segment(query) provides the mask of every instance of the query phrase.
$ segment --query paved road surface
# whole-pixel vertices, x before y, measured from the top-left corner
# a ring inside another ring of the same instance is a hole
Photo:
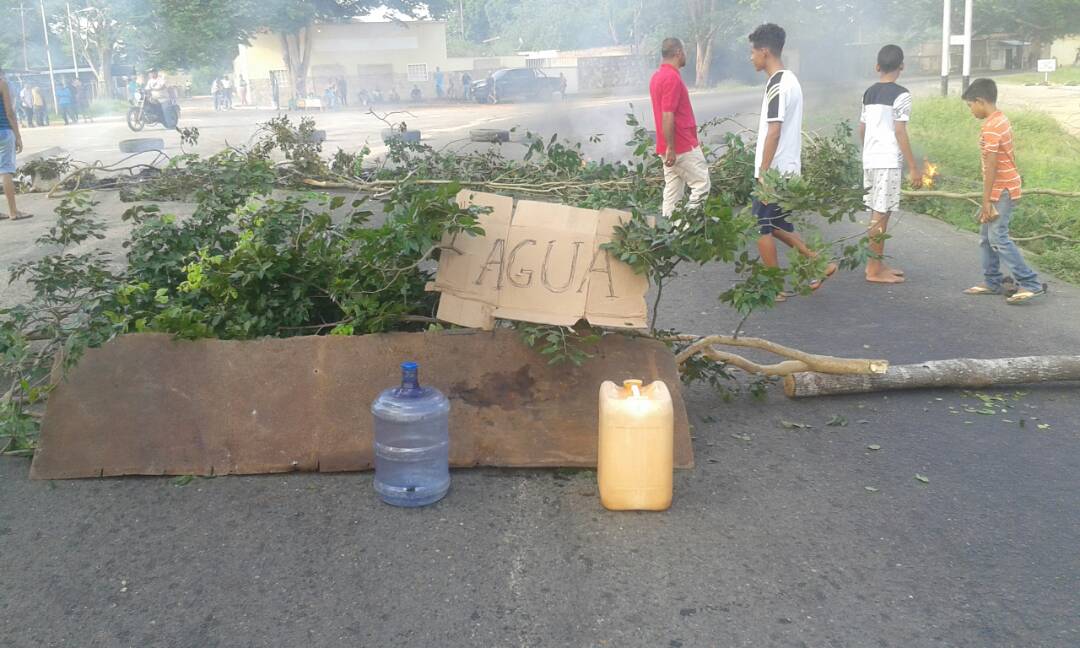
[[[0,551],[5,557],[0,595],[1,647],[84,646],[635,646],[1070,647],[1080,645],[1080,402],[1074,389],[1053,386],[1008,393],[1010,410],[989,417],[963,411],[975,399],[950,390],[788,402],[775,389],[763,403],[743,395],[726,402],[701,387],[686,390],[698,467],[677,474],[674,508],[663,514],[609,513],[599,507],[593,473],[481,469],[455,472],[450,496],[430,509],[394,510],[376,501],[369,474],[202,478],[180,488],[163,478],[29,483],[26,460],[0,460]],[[747,332],[821,353],[880,356],[899,363],[947,357],[1077,353],[1080,342],[1080,290],[1055,282],[1046,301],[1023,308],[1008,307],[995,298],[963,298],[957,291],[977,280],[978,252],[974,237],[924,217],[905,215],[889,245],[911,281],[896,287],[869,286],[857,275],[835,277],[814,297],[798,298],[750,320]],[[714,299],[733,277],[723,266],[707,266],[684,277],[671,287],[661,326],[697,332],[731,331],[736,319]],[[813,429],[784,429],[781,420],[810,424]],[[825,425],[838,414],[849,422],[841,428]]]

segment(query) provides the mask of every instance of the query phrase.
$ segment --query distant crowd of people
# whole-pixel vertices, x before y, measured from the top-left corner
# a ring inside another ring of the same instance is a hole
[[[16,75],[7,79],[16,118],[21,126],[29,128],[46,126],[50,124],[50,93],[48,87],[34,82],[24,82],[21,76]],[[90,111],[90,106],[92,99],[92,88],[76,77],[71,79],[63,78],[56,88],[56,111],[63,119],[65,124],[77,123],[81,121],[93,121]]]
[[[240,74],[235,85],[230,76],[225,75],[213,80],[211,90],[215,111],[232,110],[234,107],[234,96],[238,95],[239,105],[244,106],[249,105],[249,82]]]

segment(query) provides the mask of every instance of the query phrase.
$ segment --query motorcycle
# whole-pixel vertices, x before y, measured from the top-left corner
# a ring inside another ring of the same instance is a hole
[[[172,130],[177,127],[180,115],[180,106],[174,102],[160,102],[151,98],[150,93],[144,90],[138,90],[132,100],[132,105],[127,114],[127,124],[132,131],[139,132],[148,124],[160,124],[167,129]]]

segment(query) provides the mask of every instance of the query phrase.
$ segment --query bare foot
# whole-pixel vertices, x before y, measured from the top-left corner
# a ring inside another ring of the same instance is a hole
[[[883,268],[884,272],[893,274],[893,275],[901,277],[905,276],[905,272],[900,269],[887,266]]]
[[[874,283],[896,284],[905,282],[905,278],[886,270],[879,273],[871,274],[866,274],[866,281]]]

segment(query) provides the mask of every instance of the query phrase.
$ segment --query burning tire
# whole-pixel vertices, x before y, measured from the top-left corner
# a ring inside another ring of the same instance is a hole
[[[471,142],[504,143],[510,141],[510,131],[501,129],[474,129],[469,132]]]

